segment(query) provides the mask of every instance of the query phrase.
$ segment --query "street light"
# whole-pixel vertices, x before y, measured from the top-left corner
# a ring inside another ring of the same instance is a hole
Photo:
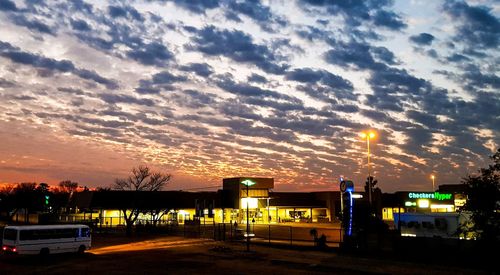
[[[367,145],[367,156],[368,176],[368,186],[369,198],[369,202],[370,208],[372,205],[372,186],[371,181],[372,183],[371,176],[370,156],[370,139],[372,139],[375,137],[375,133],[371,131],[367,131],[369,132],[363,132],[360,134],[361,138],[366,139]]]
[[[435,175],[431,175],[432,182],[432,186],[433,190],[432,190],[434,193],[435,189]]]

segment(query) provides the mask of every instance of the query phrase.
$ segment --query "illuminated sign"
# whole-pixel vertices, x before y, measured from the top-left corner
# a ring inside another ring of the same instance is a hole
[[[429,206],[430,204],[428,199],[419,199],[417,202],[419,208],[429,208]]]
[[[416,206],[416,202],[406,201],[405,204],[405,206]]]
[[[445,193],[443,194],[438,192],[430,193],[417,193],[411,192],[409,193],[408,194],[408,198],[413,199],[429,199],[444,200],[448,200],[452,199],[452,194],[450,193]]]
[[[340,190],[343,192],[350,192],[354,191],[354,183],[352,181],[348,180],[342,180],[340,184]]]
[[[241,182],[241,183],[245,185],[246,186],[251,186],[256,184],[254,181],[247,179]]]

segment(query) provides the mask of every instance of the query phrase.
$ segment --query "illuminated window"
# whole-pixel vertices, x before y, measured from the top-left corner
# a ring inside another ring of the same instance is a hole
[[[432,212],[454,212],[454,205],[439,205],[434,204],[430,205]]]
[[[240,208],[247,208],[247,200],[248,202],[248,208],[258,208],[258,199],[256,198],[241,198],[241,201]]]

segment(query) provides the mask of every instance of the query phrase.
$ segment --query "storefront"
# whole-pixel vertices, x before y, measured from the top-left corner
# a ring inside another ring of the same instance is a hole
[[[393,194],[384,194],[383,199],[382,218],[386,221],[393,221],[396,214],[401,213],[451,213],[456,212],[456,202],[462,202],[454,197],[459,196],[449,192],[416,192],[409,191],[405,192],[397,192]]]
[[[137,222],[163,224],[183,224],[187,222],[214,223],[233,223],[244,224],[247,220],[255,224],[272,224],[290,222],[301,223],[328,223],[334,221],[335,206],[339,204],[340,192],[273,192],[274,182],[273,178],[228,178],[223,180],[223,188],[215,192],[158,191],[152,192],[114,191],[82,192],[76,193],[72,200],[73,208],[77,211],[60,219],[69,221],[73,219],[85,219],[89,217],[96,220],[101,226],[120,226],[125,224],[123,209],[131,210],[133,206],[138,207],[140,212]]]

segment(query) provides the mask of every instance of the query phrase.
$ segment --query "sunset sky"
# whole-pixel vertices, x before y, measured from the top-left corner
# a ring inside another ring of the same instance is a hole
[[[338,190],[339,175],[353,179],[360,191],[367,173],[366,144],[359,135],[362,130],[373,129],[377,136],[371,141],[373,173],[384,193],[402,190],[431,190],[431,173],[436,174],[436,185],[459,183],[461,178],[488,164],[488,158],[500,145],[500,77],[499,73],[500,5],[499,1],[430,1],[416,0],[328,1],[324,0],[272,1],[189,0],[167,1],[68,1],[0,0],[0,183],[45,182],[52,184],[68,179],[89,187],[110,186],[115,178],[126,176],[133,166],[145,164],[175,176],[168,190],[221,186],[223,177],[249,176],[274,177],[277,190]]]

